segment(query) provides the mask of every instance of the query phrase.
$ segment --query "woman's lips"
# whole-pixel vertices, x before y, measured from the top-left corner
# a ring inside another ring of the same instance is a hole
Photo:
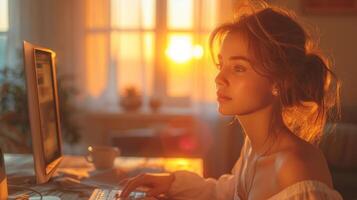
[[[217,92],[217,98],[218,102],[221,102],[219,103],[229,101],[233,99],[229,97],[224,95],[225,94],[223,94],[219,92]]]

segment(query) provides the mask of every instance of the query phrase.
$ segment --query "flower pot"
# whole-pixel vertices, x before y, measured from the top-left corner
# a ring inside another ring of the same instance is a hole
[[[121,107],[126,111],[136,111],[141,107],[142,103],[141,97],[139,96],[136,96],[132,97],[121,97],[120,104]]]

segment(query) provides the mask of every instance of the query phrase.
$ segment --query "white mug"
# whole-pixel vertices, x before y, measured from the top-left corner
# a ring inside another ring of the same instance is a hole
[[[120,151],[117,147],[105,146],[89,146],[88,149],[88,153],[86,157],[85,157],[87,161],[93,163],[96,169],[108,169],[113,168],[115,158],[118,156],[120,156]]]

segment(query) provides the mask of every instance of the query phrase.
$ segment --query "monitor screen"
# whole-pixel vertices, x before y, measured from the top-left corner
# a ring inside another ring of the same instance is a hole
[[[56,110],[54,87],[54,80],[52,75],[53,73],[52,58],[51,53],[43,50],[35,49],[34,52],[36,71],[37,87],[39,103],[39,109],[41,129],[41,136],[43,141],[43,145],[44,159],[46,165],[50,164],[60,156],[60,150],[58,136],[59,138],[58,128]]]
[[[54,58],[55,60],[55,54],[52,50],[36,46],[27,42],[24,42],[24,56],[25,72],[30,124],[31,130],[33,155],[36,178],[37,183],[44,183],[49,180],[62,159],[62,146],[59,107],[57,89],[56,68]]]

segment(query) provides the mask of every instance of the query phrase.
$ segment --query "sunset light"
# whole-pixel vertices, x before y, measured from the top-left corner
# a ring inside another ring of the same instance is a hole
[[[170,60],[174,61],[176,63],[184,63],[190,61],[192,58],[199,59],[203,56],[203,48],[199,45],[193,45],[192,42],[192,36],[188,35],[173,35],[169,37],[169,42],[168,47],[166,51],[166,54]]]
[[[183,63],[189,61],[192,57],[191,50],[192,52],[192,38],[189,36],[182,36],[174,35],[169,38],[169,43],[168,47],[166,51],[166,55],[173,61],[179,63]]]
[[[217,71],[211,72],[211,68],[207,68],[204,73],[195,74],[201,66],[211,65],[206,45],[210,31],[215,27],[217,14],[217,0],[198,1],[194,0],[167,0],[163,1],[151,0],[110,0],[106,1],[86,0],[85,17],[86,26],[85,55],[85,76],[83,80],[85,84],[85,93],[94,98],[100,99],[108,91],[120,94],[126,86],[131,85],[142,91],[142,97],[147,98],[155,93],[161,93],[156,95],[172,98],[172,105],[186,105],[193,91],[197,89],[192,87],[195,81],[197,76],[207,77],[207,82],[211,80]],[[209,83],[205,83],[204,98],[215,100],[214,86],[208,88]]]
[[[204,54],[203,49],[204,48],[200,45],[196,45],[193,47],[192,54],[195,59],[201,59],[203,56],[203,52]]]
[[[0,0],[0,200],[15,199],[26,200],[52,199],[106,200],[133,199],[162,200],[166,199],[189,200],[285,199],[292,200],[357,200],[357,77],[357,0],[82,0]]]

